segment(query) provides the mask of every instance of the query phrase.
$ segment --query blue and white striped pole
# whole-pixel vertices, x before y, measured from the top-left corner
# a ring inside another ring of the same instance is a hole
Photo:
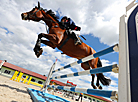
[[[81,63],[85,62],[98,57],[106,54],[111,52],[116,51],[117,53],[118,49],[118,44],[115,45],[110,47],[104,50],[98,52],[94,54],[88,56],[84,58],[72,63],[60,68],[53,71],[52,73],[57,72],[70,67],[76,65],[80,64]]]
[[[50,80],[55,79],[64,78],[71,77],[84,75],[95,74],[99,73],[110,72],[114,70],[118,70],[119,69],[117,64],[112,65],[103,67],[101,67],[94,69],[83,71],[69,74],[64,74],[66,75],[57,76],[49,79],[52,79]]]
[[[59,86],[51,85],[47,85],[47,87],[60,89],[63,90],[71,91],[76,92],[87,94],[99,96],[105,97],[113,99],[117,99],[117,91],[101,90],[94,89],[82,88],[71,87],[63,86]]]

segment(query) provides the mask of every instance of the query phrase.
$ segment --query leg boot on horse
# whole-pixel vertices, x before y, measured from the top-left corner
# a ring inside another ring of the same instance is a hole
[[[42,54],[43,50],[44,49],[40,48],[41,44],[41,40],[42,39],[38,38],[35,46],[33,50],[34,50],[35,54],[37,57],[38,59],[41,54]]]

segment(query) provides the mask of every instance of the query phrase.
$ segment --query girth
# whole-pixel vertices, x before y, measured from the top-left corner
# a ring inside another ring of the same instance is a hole
[[[59,49],[61,49],[71,37],[68,35],[68,36],[58,48]]]

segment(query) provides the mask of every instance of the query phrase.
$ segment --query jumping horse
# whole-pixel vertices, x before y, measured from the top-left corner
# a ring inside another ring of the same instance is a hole
[[[53,10],[47,10],[40,7],[40,3],[38,1],[38,8],[36,5],[31,11],[24,13],[21,14],[22,20],[30,20],[38,22],[41,20],[44,21],[49,28],[49,34],[40,33],[38,36],[38,38],[35,46],[34,51],[37,57],[39,57],[42,53],[43,51],[41,47],[40,49],[41,43],[42,43],[51,47],[54,49],[57,47],[60,50],[65,54],[69,56],[74,58],[81,59],[88,56],[93,54],[97,52],[92,48],[86,44],[82,42],[81,44],[75,45],[74,43],[74,39],[71,38],[67,33],[66,29],[63,28],[60,23],[57,19],[55,15],[52,11]],[[92,76],[91,86],[95,89],[97,89],[97,86],[100,89],[102,89],[102,87],[99,82],[100,81],[103,85],[108,86],[110,85],[111,79],[106,78],[102,73],[100,73],[95,75],[97,75],[97,80],[96,85],[95,87],[94,82],[95,74],[90,75]],[[93,59],[83,63],[81,63],[81,67],[85,70],[89,70],[91,66],[92,69],[99,67],[102,67],[102,64],[99,58],[95,58]],[[42,40],[41,38],[43,37],[49,40]]]

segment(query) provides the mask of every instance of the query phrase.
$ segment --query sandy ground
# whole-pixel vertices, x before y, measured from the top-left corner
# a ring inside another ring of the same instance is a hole
[[[30,96],[27,91],[27,88],[32,88],[38,90],[40,90],[40,88],[32,85],[29,85],[25,84],[10,80],[9,78],[5,77],[0,75],[0,102],[32,102],[32,100]],[[63,94],[55,93],[53,94],[56,95],[68,100],[71,102],[75,102],[75,100],[73,100],[70,98],[66,98],[61,95]],[[85,102],[87,101],[82,101]]]

